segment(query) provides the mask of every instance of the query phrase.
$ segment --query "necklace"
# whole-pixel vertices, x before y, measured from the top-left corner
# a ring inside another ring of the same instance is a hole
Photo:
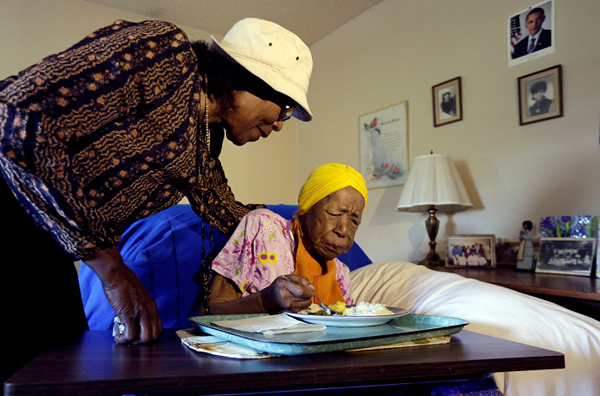
[[[208,93],[207,95],[208,87],[207,89],[208,84],[208,80],[206,75],[204,76],[205,84],[204,90],[205,102],[205,112],[204,116],[205,119],[206,137],[205,139],[209,154],[210,153],[210,149],[211,137],[209,126],[209,116],[208,112],[209,108],[208,101]]]

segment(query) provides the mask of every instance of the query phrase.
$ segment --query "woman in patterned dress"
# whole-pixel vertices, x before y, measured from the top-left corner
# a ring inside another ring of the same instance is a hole
[[[48,57],[0,83],[0,216],[3,263],[2,307],[4,320],[2,338],[8,341],[16,329],[21,340],[31,340],[37,334],[33,322],[44,325],[44,339],[53,340],[57,334],[78,332],[87,328],[73,261],[83,259],[102,280],[105,294],[124,326],[114,339],[120,343],[155,341],[163,329],[154,300],[133,272],[126,267],[116,247],[123,226],[176,204],[185,196],[196,213],[228,235],[247,212],[263,205],[245,205],[235,200],[218,158],[224,136],[238,146],[281,130],[284,122],[292,116],[304,121],[312,120],[306,97],[312,66],[310,50],[297,36],[272,22],[251,18],[237,22],[221,41],[191,43],[180,28],[164,21],[119,22],[96,31],[63,52]],[[15,347],[3,354],[2,379],[34,355],[41,345],[28,352],[23,344],[31,345],[35,342],[8,342]]]

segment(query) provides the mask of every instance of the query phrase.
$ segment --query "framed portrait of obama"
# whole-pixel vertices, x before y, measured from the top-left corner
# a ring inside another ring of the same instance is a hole
[[[555,38],[556,30],[554,26],[555,14],[554,0],[547,0],[540,3],[534,4],[516,14],[509,17],[508,22],[508,62],[510,67],[551,54],[555,52]]]

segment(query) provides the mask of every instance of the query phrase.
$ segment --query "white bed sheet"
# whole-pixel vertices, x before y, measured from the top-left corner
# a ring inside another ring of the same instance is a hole
[[[558,395],[565,396],[584,395],[589,396],[600,395],[600,322],[549,302],[502,287],[466,278],[456,274],[435,271],[411,263],[392,261],[383,261],[360,268],[352,272],[352,287],[355,301],[379,302],[391,306],[409,309],[413,313],[462,318],[470,322],[466,330],[560,352],[565,355],[566,368],[561,370],[542,370],[501,373],[494,374],[498,387],[508,396],[541,396]]]

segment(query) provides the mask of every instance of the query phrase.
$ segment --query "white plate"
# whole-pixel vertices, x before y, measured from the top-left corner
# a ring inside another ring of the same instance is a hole
[[[336,327],[363,327],[381,325],[386,323],[394,319],[405,315],[409,313],[409,311],[402,308],[386,307],[394,313],[391,315],[363,316],[338,316],[318,315],[314,315],[289,312],[283,312],[287,315],[293,318],[301,320],[308,323]]]

